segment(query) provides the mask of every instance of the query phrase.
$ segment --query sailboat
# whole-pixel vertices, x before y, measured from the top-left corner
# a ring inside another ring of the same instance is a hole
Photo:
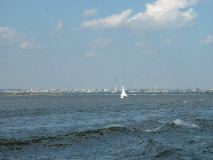
[[[122,91],[120,97],[122,99],[129,97],[128,96],[126,92],[125,91],[124,87],[122,85]]]

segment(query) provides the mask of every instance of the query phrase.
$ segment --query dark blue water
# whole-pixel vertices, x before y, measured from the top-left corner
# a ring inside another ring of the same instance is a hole
[[[72,96],[18,96],[14,97],[10,96],[0,96],[0,159],[5,160],[25,159],[38,160],[55,159],[59,160],[78,159],[122,159],[126,160],[139,159],[202,159],[213,159],[213,95],[144,95],[130,96],[126,100],[119,99],[119,95],[76,95]]]

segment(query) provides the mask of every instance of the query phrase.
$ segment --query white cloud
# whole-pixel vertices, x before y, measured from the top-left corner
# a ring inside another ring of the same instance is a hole
[[[41,45],[37,45],[27,41],[20,43],[20,48],[23,49],[37,49],[41,47]]]
[[[196,18],[197,14],[192,7],[193,5],[197,4],[198,0],[156,0],[155,2],[147,4],[146,6],[146,10],[144,12],[140,12],[132,15],[132,10],[130,9],[126,10],[119,14],[112,15],[105,18],[88,21],[83,22],[82,26],[84,27],[91,28],[112,28],[120,26],[124,26],[130,28],[141,29],[153,27],[157,27],[182,26],[192,21]]]
[[[64,25],[62,21],[59,21],[56,26],[57,29],[59,30],[63,29]]]
[[[83,16],[88,17],[95,16],[97,14],[98,10],[94,9],[87,9],[89,10],[85,10],[83,13]]]
[[[148,24],[150,26],[160,26],[177,25],[179,26],[187,23],[191,21],[195,18],[197,14],[196,13],[193,9],[188,7],[195,5],[198,2],[195,0],[157,0],[157,1],[151,4],[147,4],[146,9],[146,11],[137,14],[128,19],[128,25],[144,25]]]
[[[213,44],[213,35],[208,35],[205,39],[201,40],[201,43],[206,44]]]
[[[5,41],[3,42],[10,44],[11,46],[11,44],[15,46],[17,46],[17,45],[22,49],[27,49],[31,48],[32,49],[36,49],[41,47],[41,45],[35,44],[33,43],[15,30],[9,27],[4,26],[0,26],[0,40]]]
[[[24,42],[20,44],[20,48],[25,49],[30,47],[31,45],[32,44],[28,42]]]
[[[114,28],[119,26],[123,24],[126,20],[132,13],[132,11],[133,10],[129,9],[127,10],[126,10],[118,14],[115,14],[102,19],[97,19],[83,22],[82,26],[84,27],[93,28]]]
[[[17,38],[18,34],[16,31],[8,27],[3,26],[1,27],[0,25],[0,39],[7,40],[13,40]]]
[[[86,52],[85,56],[86,58],[90,58],[98,56],[100,53],[101,55],[102,49],[103,49],[107,47],[111,43],[111,39],[105,38],[99,38],[95,40],[90,42],[88,45],[89,51]]]

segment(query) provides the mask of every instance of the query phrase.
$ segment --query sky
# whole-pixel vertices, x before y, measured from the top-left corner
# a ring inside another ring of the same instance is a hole
[[[154,87],[171,89],[182,88],[213,88],[213,0],[207,0],[116,0],[68,0],[35,0],[0,0],[0,88],[4,89],[8,88],[33,89],[52,88],[62,89],[71,88],[109,88],[120,87],[123,85],[127,88],[154,88]]]

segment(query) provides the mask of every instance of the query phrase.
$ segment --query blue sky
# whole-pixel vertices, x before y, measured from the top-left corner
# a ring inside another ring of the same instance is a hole
[[[49,1],[39,0],[35,1],[29,0],[0,0],[0,88],[61,88],[111,88],[118,86],[124,85],[128,88],[152,88],[156,86],[160,88],[213,88],[213,0],[124,0],[120,1],[110,0],[92,0],[88,1],[84,0],[53,0]]]

